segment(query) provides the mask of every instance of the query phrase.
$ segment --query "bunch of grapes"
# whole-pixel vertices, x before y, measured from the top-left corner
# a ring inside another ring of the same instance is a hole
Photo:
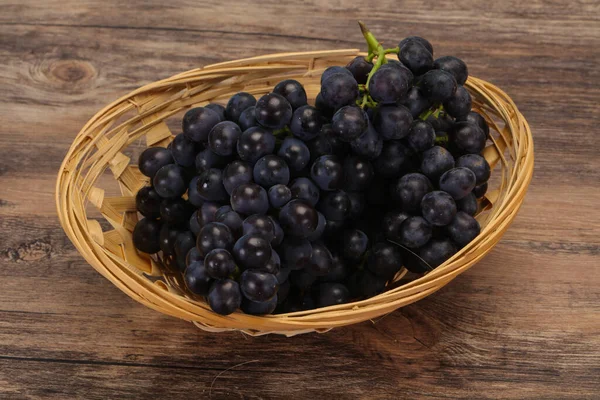
[[[370,50],[367,57],[358,56],[347,65],[327,68],[321,76],[321,89],[314,106],[308,104],[305,89],[297,80],[284,80],[259,99],[244,91],[231,97],[225,107],[216,103],[188,110],[183,119],[181,132],[167,148],[151,147],[139,156],[139,170],[151,180],[151,185],[140,190],[136,198],[137,210],[143,215],[133,231],[133,241],[138,250],[151,254],[161,252],[164,262],[182,273],[188,292],[206,299],[214,312],[226,315],[238,309],[252,315],[299,311],[367,298],[380,293],[403,266],[414,273],[424,273],[443,263],[480,233],[480,227],[474,217],[490,176],[490,167],[481,154],[490,133],[483,116],[471,110],[471,97],[463,85],[468,77],[467,65],[458,58],[449,56],[433,59],[433,48],[427,40],[414,36],[403,39],[396,48],[385,49],[361,23]],[[386,59],[393,53],[399,60]]]

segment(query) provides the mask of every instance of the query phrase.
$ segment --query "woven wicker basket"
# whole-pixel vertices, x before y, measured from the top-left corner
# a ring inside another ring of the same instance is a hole
[[[138,171],[137,156],[147,146],[166,146],[172,139],[172,133],[168,126],[177,126],[187,108],[213,102],[223,102],[241,90],[260,96],[270,91],[277,82],[287,78],[296,78],[304,84],[311,103],[319,90],[319,76],[327,66],[344,65],[360,53],[357,49],[346,50],[277,54],[216,64],[193,70],[141,87],[102,109],[85,125],[74,141],[59,171],[56,190],[56,197],[59,219],[67,235],[82,255],[97,271],[138,302],[163,313],[187,320],[208,331],[241,330],[252,335],[271,333],[290,335],[315,331],[324,332],[332,328],[374,319],[432,294],[483,258],[499,240],[514,218],[521,205],[533,172],[533,144],[529,126],[509,97],[490,83],[471,77],[465,85],[473,96],[473,106],[486,117],[491,128],[491,143],[483,153],[494,170],[490,188],[482,205],[484,212],[476,216],[482,227],[481,234],[447,262],[426,275],[404,284],[397,283],[407,271],[403,270],[393,279],[397,287],[367,300],[303,312],[257,317],[237,312],[228,316],[221,316],[212,312],[206,303],[192,299],[180,289],[178,277],[170,273],[151,257],[137,252],[132,243],[131,233],[136,222],[135,194],[149,180]]]

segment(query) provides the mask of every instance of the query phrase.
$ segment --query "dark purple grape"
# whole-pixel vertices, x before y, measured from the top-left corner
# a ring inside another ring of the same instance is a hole
[[[367,131],[369,124],[369,120],[367,115],[363,109],[355,105],[349,105],[341,108],[334,114],[331,127],[334,134],[341,140],[345,142],[350,142],[363,134]]]
[[[180,232],[177,237],[174,246],[174,251],[178,261],[178,265],[182,273],[185,269],[186,265],[186,257],[190,250],[195,247],[196,238],[194,234],[190,231],[186,231],[184,232]]]
[[[286,236],[283,241],[279,249],[281,258],[284,266],[293,270],[300,270],[310,265],[312,254],[312,245],[308,240],[296,237]]]
[[[292,117],[292,107],[285,97],[275,93],[268,93],[260,98],[257,102],[255,108],[255,117],[257,122],[262,126],[273,129],[280,129],[289,124]]]
[[[349,76],[352,76],[352,73],[347,68],[340,66],[331,66],[326,69],[321,76],[320,81],[321,85],[330,77],[335,74],[341,73],[341,74]]]
[[[385,214],[384,218],[382,220],[382,224],[381,228],[385,238],[396,242],[399,240],[400,230],[401,225],[410,215],[401,211],[392,211]]]
[[[450,152],[444,148],[439,146],[435,146],[423,152],[420,171],[432,181],[437,182],[442,174],[450,169],[454,168],[455,164],[454,158]]]
[[[290,129],[293,135],[302,140],[307,141],[315,138],[319,133],[323,124],[323,118],[320,112],[316,108],[309,105],[304,105],[294,111],[290,124]]]
[[[423,198],[421,204],[421,212],[423,217],[431,224],[435,226],[444,226],[449,224],[457,213],[457,207],[455,201],[448,193],[441,191],[434,191],[426,194]]]
[[[197,208],[201,207],[204,202],[204,201],[198,192],[197,185],[199,178],[199,176],[194,176],[190,181],[187,194],[188,196],[188,200],[190,204]]]
[[[267,241],[271,242],[275,236],[275,228],[269,216],[263,215],[255,214],[246,218],[243,222],[243,235],[256,235],[264,237]]]
[[[340,283],[322,283],[318,286],[318,290],[316,293],[316,304],[319,308],[342,304],[347,303],[350,298],[350,293],[347,287]]]
[[[485,158],[477,154],[468,154],[462,156],[456,160],[456,167],[462,167],[470,169],[475,175],[476,179],[476,185],[480,185],[488,181],[490,177],[491,173],[491,169],[489,164]]]
[[[209,103],[203,108],[209,109],[217,113],[219,117],[219,122],[224,121],[226,120],[225,113],[225,108],[223,105],[215,103]],[[210,129],[208,129],[209,133]]]
[[[368,188],[374,177],[374,168],[370,161],[361,157],[355,156],[349,156],[344,160],[343,167],[343,171],[345,179],[344,188],[349,191],[362,191]]]
[[[322,236],[325,230],[327,221],[326,220],[322,213],[317,212],[318,218],[317,226],[314,232],[310,234],[307,238],[309,241],[313,242],[320,239]]]
[[[439,184],[440,189],[446,192],[456,200],[459,200],[468,195],[474,188],[476,184],[476,176],[470,169],[462,167],[454,168],[446,172],[440,177]]]
[[[379,242],[372,247],[369,254],[366,266],[371,272],[377,276],[387,280],[392,279],[397,272],[401,269],[403,264],[402,253],[399,247],[389,242]]]
[[[409,133],[407,137],[407,142],[410,148],[416,152],[420,153],[429,149],[434,146],[436,137],[435,131],[433,127],[427,122],[419,120],[415,120],[411,125]]]
[[[191,292],[197,295],[203,296],[207,296],[209,292],[213,280],[208,274],[206,269],[201,261],[195,261],[190,264],[186,269],[184,276],[184,280],[187,288]]]
[[[359,262],[368,249],[369,243],[368,236],[363,231],[356,229],[352,229],[343,232],[340,252],[346,260],[353,262]]]
[[[410,77],[399,68],[389,63],[382,66],[372,75],[368,89],[371,96],[376,102],[385,104],[388,103],[396,103],[404,98],[411,84]]]
[[[378,133],[370,123],[368,129],[361,135],[350,143],[353,153],[357,155],[365,157],[372,160],[378,157],[381,153],[383,146],[383,141]]]
[[[302,292],[309,290],[311,286],[317,279],[317,277],[309,271],[308,267],[300,270],[292,270],[289,277],[289,280],[292,286],[298,289]]]
[[[171,145],[171,151],[174,161],[179,165],[183,167],[189,167],[194,166],[197,153],[196,148],[196,143],[194,142],[182,133],[177,135],[176,135]]]
[[[165,148],[159,147],[149,147],[140,154],[138,166],[141,173],[146,176],[152,179],[161,168],[174,162],[171,152]]]
[[[342,141],[334,132],[331,124],[324,124],[319,135],[321,137],[326,137],[331,147],[331,154],[337,155],[337,156],[342,158],[346,156],[350,151],[350,147],[349,143]]]
[[[278,273],[276,274],[275,274],[277,279],[280,286],[280,289],[283,284],[283,283],[288,281],[289,274],[291,273],[292,269],[288,266],[286,266],[282,265]]]
[[[460,85],[464,85],[468,77],[468,69],[465,63],[460,59],[456,57],[450,56],[446,56],[438,58],[434,61],[433,68],[442,70],[452,74],[456,81]]]
[[[305,269],[309,272],[315,277],[328,275],[332,266],[332,255],[328,248],[322,243],[318,242],[312,244],[312,251],[311,260],[309,266]]]
[[[278,83],[272,91],[284,97],[290,104],[294,110],[307,104],[307,95],[305,90],[301,83],[295,80],[289,79]]]
[[[133,245],[140,251],[145,253],[152,254],[156,253],[161,250],[160,242],[161,222],[148,218],[143,218],[136,223],[136,224],[132,234]]]
[[[208,148],[206,148],[197,154],[195,160],[195,165],[197,173],[200,174],[207,170],[211,168],[223,168],[229,161],[231,157],[225,157],[217,155]]]
[[[242,132],[238,125],[230,121],[225,121],[219,123],[213,127],[208,136],[208,147],[216,154],[222,156],[229,156],[234,154],[240,136]]]
[[[341,163],[337,156],[333,155],[326,155],[318,158],[313,164],[311,168],[311,178],[321,190],[328,191],[339,189],[342,187],[344,181],[343,168]]]
[[[326,155],[333,155],[333,149],[330,142],[328,137],[324,135],[320,134],[316,138],[310,141],[306,142],[308,148],[310,153],[310,164],[314,163],[315,160],[320,157]]]
[[[432,239],[425,245],[419,249],[419,256],[427,265],[429,267],[422,271],[411,271],[414,272],[425,272],[431,268],[435,268],[442,264],[456,253],[457,249],[453,242],[445,237],[440,239]]]
[[[186,227],[189,221],[189,219],[194,210],[192,206],[188,202],[181,198],[174,198],[170,199],[165,199],[161,202],[160,211],[161,221],[171,225],[182,227]]]
[[[350,71],[358,84],[365,84],[367,80],[369,74],[373,67],[373,63],[366,61],[365,57],[361,56],[357,56],[345,66]]]
[[[186,256],[186,265],[188,266],[192,264],[194,262],[198,262],[198,261],[202,262],[203,258],[200,254],[199,250],[194,245],[188,252]]]
[[[254,183],[245,183],[236,187],[231,194],[231,206],[236,212],[247,215],[258,214],[265,214],[269,208],[269,203],[267,193],[264,188]]]
[[[156,192],[163,198],[173,198],[182,196],[187,191],[187,183],[184,176],[184,172],[182,168],[175,164],[169,164],[158,170],[154,176],[153,181],[153,186]]]
[[[321,212],[328,221],[343,221],[348,217],[350,210],[350,201],[345,192],[338,190],[339,191],[326,192],[317,205],[317,209]]]
[[[304,142],[299,139],[293,138],[286,138],[282,143],[277,155],[284,159],[291,171],[300,171],[308,165],[310,158],[310,153],[308,148]]]
[[[204,202],[198,211],[197,215],[198,219],[198,224],[201,228],[208,223],[215,221],[216,217],[216,212],[220,206],[218,204],[209,202]]]
[[[211,129],[222,120],[222,119],[218,112],[213,108],[219,105],[211,105],[211,107],[201,107],[193,108],[187,111],[183,118],[182,125],[183,134],[191,141],[205,143],[208,139],[208,135]]]
[[[466,197],[456,201],[457,210],[462,211],[472,216],[473,216],[477,213],[478,207],[477,199],[473,193],[469,193]]]
[[[253,181],[252,167],[247,162],[236,160],[226,166],[223,171],[222,178],[224,188],[230,196],[234,189],[242,184],[249,183]]]
[[[269,202],[272,207],[277,209],[282,207],[292,199],[292,193],[289,187],[285,185],[281,184],[276,184],[269,188],[268,193]]]
[[[290,172],[287,164],[283,159],[275,155],[270,154],[259,159],[255,164],[253,172],[254,181],[266,189],[278,184],[287,185],[290,178]]]
[[[472,241],[480,232],[480,226],[476,219],[464,212],[460,211],[456,215],[452,222],[446,227],[449,236],[458,246],[463,247]]]
[[[215,279],[224,279],[234,273],[236,266],[234,259],[230,252],[224,249],[215,249],[206,254],[204,261],[204,265],[209,276]]]
[[[420,44],[426,48],[428,52],[432,54],[433,56],[433,48],[430,42],[423,38],[418,36],[410,36],[405,38],[399,43],[398,47],[401,49],[406,45],[412,42],[416,42]]]
[[[256,121],[255,114],[255,107],[253,106],[244,110],[240,115],[238,123],[240,129],[243,131],[255,126],[258,126],[258,122]]]
[[[257,302],[249,300],[246,298],[242,298],[241,308],[244,313],[251,315],[256,315],[258,316],[263,315],[267,315],[273,313],[278,303],[278,293],[274,297],[269,300],[262,302]]]
[[[444,102],[443,106],[445,111],[451,116],[455,118],[461,118],[465,117],[470,112],[472,103],[471,97],[469,93],[463,86],[459,85],[455,93],[451,98]]]
[[[227,226],[235,237],[239,237],[242,233],[243,219],[238,213],[232,210],[224,213],[220,214],[216,221],[222,223]]]
[[[275,146],[275,138],[272,133],[261,127],[252,127],[243,132],[237,144],[237,151],[240,159],[248,162],[253,165],[257,160],[266,155],[273,153]]]
[[[274,250],[271,251],[271,256],[269,260],[262,268],[256,269],[255,270],[277,275],[280,271],[281,267],[281,261],[278,253]]]
[[[457,88],[457,83],[453,75],[440,69],[433,69],[424,74],[420,80],[420,89],[426,98],[433,103],[442,103],[450,99],[454,94]]]
[[[308,202],[311,206],[315,206],[319,200],[320,196],[320,192],[318,187],[308,178],[300,177],[291,182],[290,187],[292,199],[299,199]]]
[[[344,280],[349,274],[349,270],[344,260],[338,255],[332,254],[331,266],[329,272],[325,275],[320,277],[319,280],[322,282],[340,282]]]
[[[433,57],[430,51],[418,41],[409,41],[401,47],[398,56],[399,60],[415,75],[421,75],[433,68]]]
[[[408,135],[413,119],[409,109],[403,106],[391,105],[383,105],[376,109],[373,121],[374,127],[384,140],[395,140],[403,138]]]
[[[167,224],[163,224],[160,229],[159,236],[159,246],[161,250],[165,256],[174,255],[175,250],[174,248],[178,235],[182,232],[179,228],[175,226],[171,226]]]
[[[430,123],[436,132],[449,132],[453,129],[454,125],[454,119],[445,113],[436,116],[432,114],[427,118],[426,122]]]
[[[288,235],[300,238],[307,238],[316,230],[318,223],[318,215],[314,208],[308,203],[302,200],[292,200],[282,208],[279,214],[279,222],[286,235]]]
[[[223,172],[220,170],[215,168],[211,168],[200,174],[197,183],[197,188],[198,194],[204,201],[219,202],[225,202],[229,197],[223,185]]]
[[[255,106],[257,102],[254,96],[248,93],[244,92],[239,92],[230,98],[225,108],[225,115],[226,119],[235,123],[238,123],[241,113],[246,109],[250,107]]]
[[[198,235],[199,231],[200,231],[201,227],[198,222],[198,214],[199,210],[195,210],[190,217],[189,221],[189,225],[190,231],[195,234],[193,235]]]
[[[224,224],[216,222],[210,222],[202,227],[197,238],[197,246],[201,255],[205,256],[211,251],[215,249],[222,249],[231,250],[234,243],[234,238],[229,228]]]
[[[462,119],[466,122],[468,122],[477,126],[485,133],[486,137],[489,137],[489,127],[486,121],[482,115],[474,111],[471,111]]]
[[[407,108],[410,112],[413,118],[416,119],[431,106],[430,101],[425,97],[421,91],[417,86],[413,86],[408,92],[405,98],[400,103]]]
[[[397,180],[391,187],[391,196],[401,210],[407,212],[412,213],[419,210],[421,201],[424,195],[433,189],[431,183],[427,177],[418,173],[410,173]]]
[[[334,73],[323,80],[321,87],[321,93],[322,99],[327,106],[334,109],[338,109],[344,106],[354,103],[359,95],[358,84],[350,72],[346,70],[349,73]]]
[[[256,235],[245,235],[236,241],[232,253],[237,263],[244,269],[263,269],[270,259],[272,254],[272,249],[268,240],[262,236]]]
[[[228,212],[233,211],[233,210],[230,205],[225,205],[218,208],[215,214],[215,221],[219,222],[218,221],[219,217],[222,215],[223,215]]]
[[[242,301],[242,297],[238,283],[230,279],[226,279],[224,280],[219,280],[212,283],[208,296],[208,301],[211,308],[215,313],[222,315],[228,315],[236,311],[240,306]]]
[[[411,166],[411,151],[399,141],[395,140],[389,140],[384,143],[381,154],[374,160],[373,165],[376,172],[379,175],[390,178],[399,177],[402,173],[407,171]]]
[[[318,93],[315,100],[315,108],[317,108],[325,118],[330,119],[333,115],[335,111],[335,109],[334,109],[327,104],[325,102],[321,93]]]
[[[140,189],[136,195],[136,207],[137,211],[147,218],[156,219],[160,217],[160,206],[163,199],[162,199],[154,189],[152,186],[147,186]]]
[[[346,192],[347,195],[350,201],[350,210],[348,218],[351,220],[355,220],[359,219],[362,215],[364,210],[366,201],[365,197],[362,193],[354,192]]]
[[[409,248],[417,248],[422,246],[428,242],[432,235],[432,227],[425,219],[419,216],[413,216],[406,219],[400,226],[399,239],[399,243]]]
[[[273,216],[269,216],[274,227],[274,237],[270,244],[275,247],[276,247],[280,245],[284,238],[285,234],[282,228],[277,219],[276,220]]]
[[[488,182],[484,183],[475,187],[472,192],[476,197],[477,198],[482,198],[485,194],[487,192],[488,186]]]
[[[379,277],[371,273],[369,269],[364,269],[359,275],[358,280],[359,284],[358,291],[357,295],[364,298],[370,298],[382,293],[385,291],[386,283],[387,279]]]

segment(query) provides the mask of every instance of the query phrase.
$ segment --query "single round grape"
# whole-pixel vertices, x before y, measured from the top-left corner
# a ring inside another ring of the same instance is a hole
[[[243,222],[243,235],[256,235],[264,237],[267,241],[271,242],[275,236],[275,228],[272,221],[269,217],[264,215],[255,214],[246,218]]]
[[[224,121],[226,120],[225,113],[225,108],[223,105],[216,103],[208,103],[204,108],[211,110],[217,113],[219,117],[219,122]],[[207,135],[210,130],[208,128]]]
[[[238,213],[247,215],[258,214],[265,214],[269,208],[269,203],[267,193],[264,188],[254,183],[245,183],[236,187],[231,194],[231,206]]]
[[[487,192],[488,186],[488,182],[484,183],[475,187],[472,192],[476,197],[477,198],[482,198],[485,194]]]
[[[316,296],[316,303],[319,308],[342,304],[347,303],[350,298],[350,293],[347,287],[340,283],[322,283],[318,286],[318,290]]]
[[[161,221],[171,225],[185,227],[188,223],[190,217],[194,210],[192,206],[188,202],[181,198],[173,198],[171,199],[165,199],[161,202],[160,211]]]
[[[350,142],[363,134],[368,130],[369,120],[367,115],[363,109],[355,105],[349,105],[341,108],[334,114],[331,127],[335,135],[341,140],[345,142]]]
[[[303,200],[294,199],[287,203],[281,210],[279,214],[279,222],[285,234],[300,238],[307,238],[316,230],[318,223],[318,214],[312,206]]]
[[[472,191],[465,197],[461,199],[456,201],[456,206],[458,211],[462,211],[472,216],[476,215],[478,208],[478,204],[475,196]]]
[[[336,74],[340,73],[344,75],[351,76],[352,76],[352,73],[347,68],[340,66],[331,66],[326,69],[321,76],[320,81],[321,85],[330,77]]]
[[[299,270],[292,270],[289,277],[289,280],[292,286],[298,289],[302,292],[308,291],[312,285],[318,278],[313,274],[311,272],[307,266],[306,268]]]
[[[350,209],[348,217],[351,220],[355,220],[360,219],[363,213],[365,206],[366,201],[365,197],[362,193],[354,192],[346,192],[347,195],[350,201]]]
[[[464,212],[460,211],[456,215],[452,222],[446,227],[450,239],[460,247],[464,247],[480,234],[480,226],[476,219]]]
[[[490,177],[491,173],[491,169],[489,164],[485,158],[477,154],[469,154],[459,157],[456,161],[456,167],[464,167],[469,169],[475,174],[476,180],[476,185],[480,185],[488,181]]]
[[[409,68],[408,68],[403,64],[400,61],[392,59],[389,59],[387,63],[388,66],[391,67],[396,68],[405,78],[409,84],[409,87],[412,86],[414,79],[414,75]]]
[[[462,167],[454,168],[446,172],[440,177],[439,184],[440,189],[446,192],[456,200],[459,200],[468,195],[472,191],[476,184],[476,176],[470,169]]]
[[[249,300],[246,298],[242,299],[241,307],[242,311],[246,314],[259,316],[264,315],[272,314],[277,306],[278,302],[278,293],[274,297],[269,300],[262,302],[257,302]]]
[[[218,204],[209,202],[204,202],[198,211],[197,216],[198,220],[198,224],[201,228],[208,223],[215,221],[216,217],[216,212],[220,206]]]
[[[384,140],[395,140],[403,138],[408,135],[411,125],[413,121],[413,117],[409,109],[403,106],[391,105],[383,105],[376,109],[373,121],[373,125],[376,130]]]
[[[321,93],[322,99],[327,106],[334,109],[338,109],[344,106],[354,103],[359,95],[358,84],[350,72],[346,70],[349,73],[334,73],[329,76],[322,82],[321,89]]]
[[[216,221],[217,222],[222,223],[228,227],[232,233],[235,238],[237,238],[242,235],[243,218],[235,211],[232,210],[227,212],[220,214]]]
[[[291,286],[289,280],[287,280],[279,284],[279,287],[278,292],[276,296],[277,300],[277,305],[284,303],[287,299],[289,295]]]
[[[482,115],[474,111],[471,111],[464,117],[460,119],[473,124],[477,126],[485,133],[486,137],[489,137],[489,127],[486,121]]]
[[[343,232],[341,245],[340,252],[344,257],[346,259],[353,262],[359,262],[363,256],[366,252],[368,248],[369,243],[369,239],[367,235],[362,231],[357,229],[347,230],[348,231]]]
[[[326,275],[319,277],[319,281],[324,282],[340,282],[344,280],[349,274],[349,269],[346,263],[341,256],[332,253],[331,265],[329,271]]]
[[[248,93],[244,92],[239,92],[230,98],[225,108],[225,115],[226,119],[235,123],[238,123],[241,113],[246,109],[250,107],[255,106],[257,102],[254,96]]]
[[[372,247],[369,254],[366,266],[371,272],[377,276],[387,280],[392,279],[395,274],[402,268],[403,262],[402,253],[399,247],[389,242],[379,242]]]
[[[271,256],[269,260],[263,267],[254,270],[264,272],[276,275],[280,272],[281,266],[281,261],[278,253],[274,250],[271,251]]]
[[[419,216],[413,216],[408,218],[401,224],[399,234],[399,243],[409,248],[417,248],[422,246],[428,242],[432,235],[432,226],[423,218]]]
[[[367,80],[368,75],[371,71],[373,67],[373,63],[366,61],[365,57],[361,56],[357,56],[345,66],[350,71],[358,84],[365,84]]]
[[[451,98],[445,101],[443,105],[446,112],[451,116],[457,118],[463,118],[467,116],[471,109],[472,103],[471,95],[469,93],[463,86],[459,85],[456,91]]]
[[[421,75],[433,68],[433,56],[427,49],[427,48],[417,41],[410,41],[401,47],[398,56],[399,60],[415,75]]]
[[[419,120],[412,123],[409,133],[407,137],[407,142],[410,148],[416,152],[420,153],[433,147],[435,143],[436,136],[434,128],[427,122]]]
[[[187,184],[184,176],[184,172],[182,168],[175,164],[169,164],[158,170],[154,176],[153,181],[153,186],[156,192],[163,198],[173,198],[182,196],[187,191]]]
[[[208,295],[208,301],[211,308],[215,313],[222,315],[228,315],[236,311],[241,305],[242,297],[238,283],[230,279],[226,279],[224,280],[220,280],[214,281],[211,286]]]
[[[412,213],[419,210],[421,201],[424,195],[432,190],[433,188],[428,178],[424,175],[417,173],[411,173],[403,176],[394,183],[391,188],[391,196],[401,210]]]
[[[282,207],[292,199],[292,193],[289,187],[283,184],[277,184],[270,187],[268,191],[268,195],[270,206],[277,209]]]
[[[202,256],[204,256],[214,249],[223,249],[230,250],[234,243],[234,238],[229,228],[224,224],[216,222],[211,222],[203,226],[197,237],[197,246]]]
[[[371,96],[376,102],[385,104],[388,103],[395,103],[403,99],[407,93],[411,84],[409,76],[397,67],[388,63],[382,66],[373,74],[369,83],[368,89]]]
[[[223,168],[230,161],[230,157],[219,156],[213,152],[210,148],[206,148],[197,154],[195,160],[195,165],[197,173],[200,174],[207,170],[211,168]]]
[[[313,164],[310,171],[312,180],[317,184],[321,190],[330,191],[340,189],[343,183],[343,168],[339,159],[334,155],[326,155],[318,158]]]
[[[192,214],[189,219],[189,225],[190,231],[191,231],[195,234],[193,235],[198,235],[199,231],[200,231],[201,227],[198,222],[198,210],[197,210],[192,213]]]
[[[433,56],[433,48],[430,42],[423,38],[418,36],[410,36],[405,38],[399,43],[398,47],[401,49],[406,45],[412,42],[416,42],[420,44],[426,48],[428,52],[432,54]]]
[[[190,231],[185,231],[178,233],[178,234],[174,244],[174,253],[178,258],[183,260],[185,265],[186,256],[192,248],[195,248],[196,238],[194,234]]]
[[[255,117],[257,122],[264,127],[275,129],[280,129],[289,124],[292,117],[292,107],[285,97],[275,93],[268,93],[260,98],[257,102],[255,108]]]
[[[171,152],[167,149],[160,147],[149,147],[140,154],[138,166],[141,173],[147,177],[154,178],[158,170],[167,165],[175,163],[174,162]]]
[[[204,261],[204,265],[209,276],[215,279],[225,279],[229,276],[234,273],[236,266],[234,259],[230,252],[224,249],[215,249],[206,254]]]
[[[159,236],[159,245],[161,250],[165,256],[174,255],[175,251],[174,247],[178,236],[180,232],[182,232],[180,228],[175,226],[171,226],[167,224],[163,224],[160,229]]]
[[[185,114],[182,121],[182,126],[183,134],[190,140],[196,142],[207,142],[209,131],[222,120],[218,112],[211,108],[216,106],[215,104],[211,107],[199,107],[188,110]]]
[[[154,189],[152,186],[147,186],[140,189],[136,195],[136,207],[137,211],[147,218],[156,219],[160,217],[160,207],[162,199]]]
[[[219,123],[213,127],[208,136],[208,147],[216,154],[222,156],[231,156],[235,151],[237,143],[242,132],[238,125],[230,121],[225,121]]]
[[[429,268],[425,268],[425,270],[419,271],[411,271],[414,272],[425,272],[431,268],[436,268],[451,257],[457,252],[457,248],[451,240],[446,238],[442,238],[438,239],[432,239],[425,245],[419,249],[419,257],[425,262]]]
[[[229,197],[223,185],[223,172],[220,170],[215,168],[211,168],[200,174],[197,183],[197,188],[198,194],[204,201],[219,202],[225,202]]]
[[[148,218],[142,218],[135,225],[132,235],[133,244],[139,251],[150,254],[154,254],[161,250],[160,242],[161,222]]]
[[[418,118],[421,114],[431,107],[430,101],[426,98],[418,86],[413,86],[408,92],[405,98],[400,103],[410,111],[411,115],[414,119]]]
[[[346,156],[350,151],[350,147],[349,143],[342,141],[334,132],[331,124],[324,124],[319,135],[319,136],[327,138],[328,142],[331,147],[331,154],[337,155],[337,156],[342,158]]]
[[[330,155],[334,154],[333,149],[330,142],[328,137],[324,135],[320,134],[314,139],[307,142],[306,141],[306,145],[309,150],[310,156],[310,164],[314,163],[315,160],[320,157],[326,155]]]
[[[199,250],[194,245],[188,252],[186,256],[186,265],[188,266],[195,262],[199,261],[203,261],[203,257],[201,257]]]
[[[270,259],[272,254],[272,249],[268,240],[259,235],[245,235],[236,241],[232,253],[237,263],[244,269],[263,269]]]
[[[254,166],[253,173],[254,181],[266,189],[278,184],[287,185],[290,178],[290,172],[287,164],[283,159],[275,155],[266,155],[258,160]]]
[[[361,135],[350,143],[353,153],[357,155],[365,157],[371,160],[376,159],[380,155],[383,148],[383,141],[378,133],[370,123],[368,129]]]
[[[309,105],[304,105],[294,111],[290,124],[290,129],[293,135],[302,140],[307,141],[315,138],[319,133],[323,124],[323,118],[319,110]]]
[[[290,187],[289,185],[292,196],[292,199],[298,199],[303,200],[307,202],[314,207],[317,203],[320,197],[320,193],[319,189],[313,181],[308,178],[300,177],[291,182]]]
[[[284,160],[292,171],[300,171],[308,165],[310,158],[310,153],[308,148],[304,142],[299,139],[293,138],[286,138],[282,143],[277,155]]]
[[[445,56],[439,58],[434,61],[433,68],[442,70],[447,72],[453,75],[456,81],[460,85],[464,85],[468,77],[468,69],[465,63],[460,59],[456,57],[450,56]]]
[[[332,255],[328,248],[324,244],[319,242],[314,242],[316,243],[312,243],[312,251],[311,260],[309,266],[307,267],[307,271],[316,277],[320,276],[324,276],[328,274],[331,268],[332,264]]]
[[[384,143],[381,154],[374,160],[373,165],[377,174],[382,176],[391,178],[398,177],[409,169],[411,165],[411,151],[398,140],[389,140]]]
[[[274,227],[274,237],[270,244],[275,247],[276,247],[280,245],[284,238],[285,234],[282,228],[277,219],[276,220],[273,216],[269,216]]]
[[[195,261],[188,266],[185,271],[184,278],[185,284],[189,291],[197,295],[203,296],[207,296],[209,292],[213,279],[209,276],[205,267],[201,261]]]
[[[315,100],[315,108],[317,108],[325,118],[330,119],[333,115],[335,111],[335,109],[331,107],[326,103],[325,102],[321,93],[318,93]]]
[[[421,212],[423,217],[431,224],[435,226],[444,226],[449,224],[457,213],[457,207],[455,201],[448,193],[441,191],[434,191],[426,194],[423,198],[421,204]]]
[[[317,205],[317,209],[323,214],[328,221],[343,221],[348,217],[350,210],[350,201],[345,192],[338,190],[337,191],[327,192],[324,195]]]
[[[368,188],[374,177],[374,168],[370,161],[364,158],[356,156],[349,156],[344,160],[343,167],[343,174],[345,178],[345,182],[344,186],[346,190],[353,191],[362,191]]]
[[[272,91],[284,97],[290,104],[294,110],[307,104],[307,95],[305,90],[301,83],[295,80],[289,79],[278,83]]]
[[[381,229],[383,234],[386,239],[392,240],[398,242],[400,233],[400,227],[402,222],[411,216],[405,212],[399,211],[390,211],[385,214],[382,220],[382,224]]]
[[[236,160],[227,165],[224,169],[222,175],[223,185],[227,193],[228,193],[230,196],[234,189],[242,184],[249,183],[253,181],[252,167],[247,162]]]
[[[175,162],[179,165],[183,167],[190,167],[195,165],[195,160],[197,152],[196,149],[196,143],[194,142],[182,133],[177,135],[176,135],[171,145],[171,153]]]
[[[449,73],[439,69],[433,69],[424,74],[420,80],[420,87],[422,92],[428,100],[434,103],[443,103],[451,98],[454,94],[457,88],[457,84],[454,76]]]
[[[272,133],[261,127],[252,127],[243,132],[238,141],[237,146],[237,151],[240,159],[253,164],[259,159],[264,156],[273,153],[275,146],[275,138]]]
[[[322,213],[317,212],[318,218],[318,220],[316,228],[307,238],[310,242],[313,242],[317,240],[321,239],[325,230],[327,221],[326,220]]]
[[[258,122],[256,121],[255,114],[255,107],[253,106],[244,110],[240,115],[238,123],[240,129],[243,131],[255,126],[258,126]]]
[[[280,254],[284,266],[292,269],[293,270],[300,270],[310,265],[312,254],[312,245],[308,240],[296,237],[286,236],[283,241],[279,249],[281,253]]]
[[[433,182],[437,182],[442,174],[450,169],[454,168],[455,164],[454,158],[450,152],[441,146],[435,146],[423,152],[420,169],[423,174]]]

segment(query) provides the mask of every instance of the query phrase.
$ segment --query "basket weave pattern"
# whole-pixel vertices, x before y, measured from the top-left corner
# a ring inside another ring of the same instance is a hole
[[[146,146],[166,146],[172,139],[172,132],[164,121],[192,107],[204,105],[210,102],[224,102],[236,92],[245,91],[258,96],[270,92],[275,84],[284,79],[294,78],[303,83],[308,94],[309,102],[313,102],[320,88],[319,79],[324,69],[333,65],[344,65],[360,53],[356,49],[346,50],[276,54],[217,64],[179,74],[167,79],[143,86],[109,105],[95,115],[77,135],[59,171],[56,189],[56,200],[59,218],[66,233],[77,249],[95,269],[133,299],[157,311],[193,322],[201,328],[209,331],[240,330],[252,335],[271,333],[290,335],[315,331],[319,332],[375,318],[430,295],[483,258],[500,239],[514,218],[521,205],[533,172],[533,142],[528,124],[507,95],[491,84],[470,76],[465,85],[473,97],[473,108],[484,115],[490,125],[491,143],[483,153],[492,168],[495,186],[491,185],[482,205],[485,211],[476,216],[482,227],[481,234],[444,264],[424,276],[366,300],[309,311],[259,317],[237,312],[228,316],[214,314],[205,302],[193,299],[181,289],[179,277],[170,273],[156,260],[135,250],[130,235],[137,220],[135,193],[149,182],[139,171],[136,160],[124,154],[128,147],[144,138]],[[121,196],[107,196],[100,178],[109,168],[120,189]],[[91,215],[90,208],[97,208],[108,224],[102,224]],[[401,270],[393,280],[398,281],[407,271]]]

